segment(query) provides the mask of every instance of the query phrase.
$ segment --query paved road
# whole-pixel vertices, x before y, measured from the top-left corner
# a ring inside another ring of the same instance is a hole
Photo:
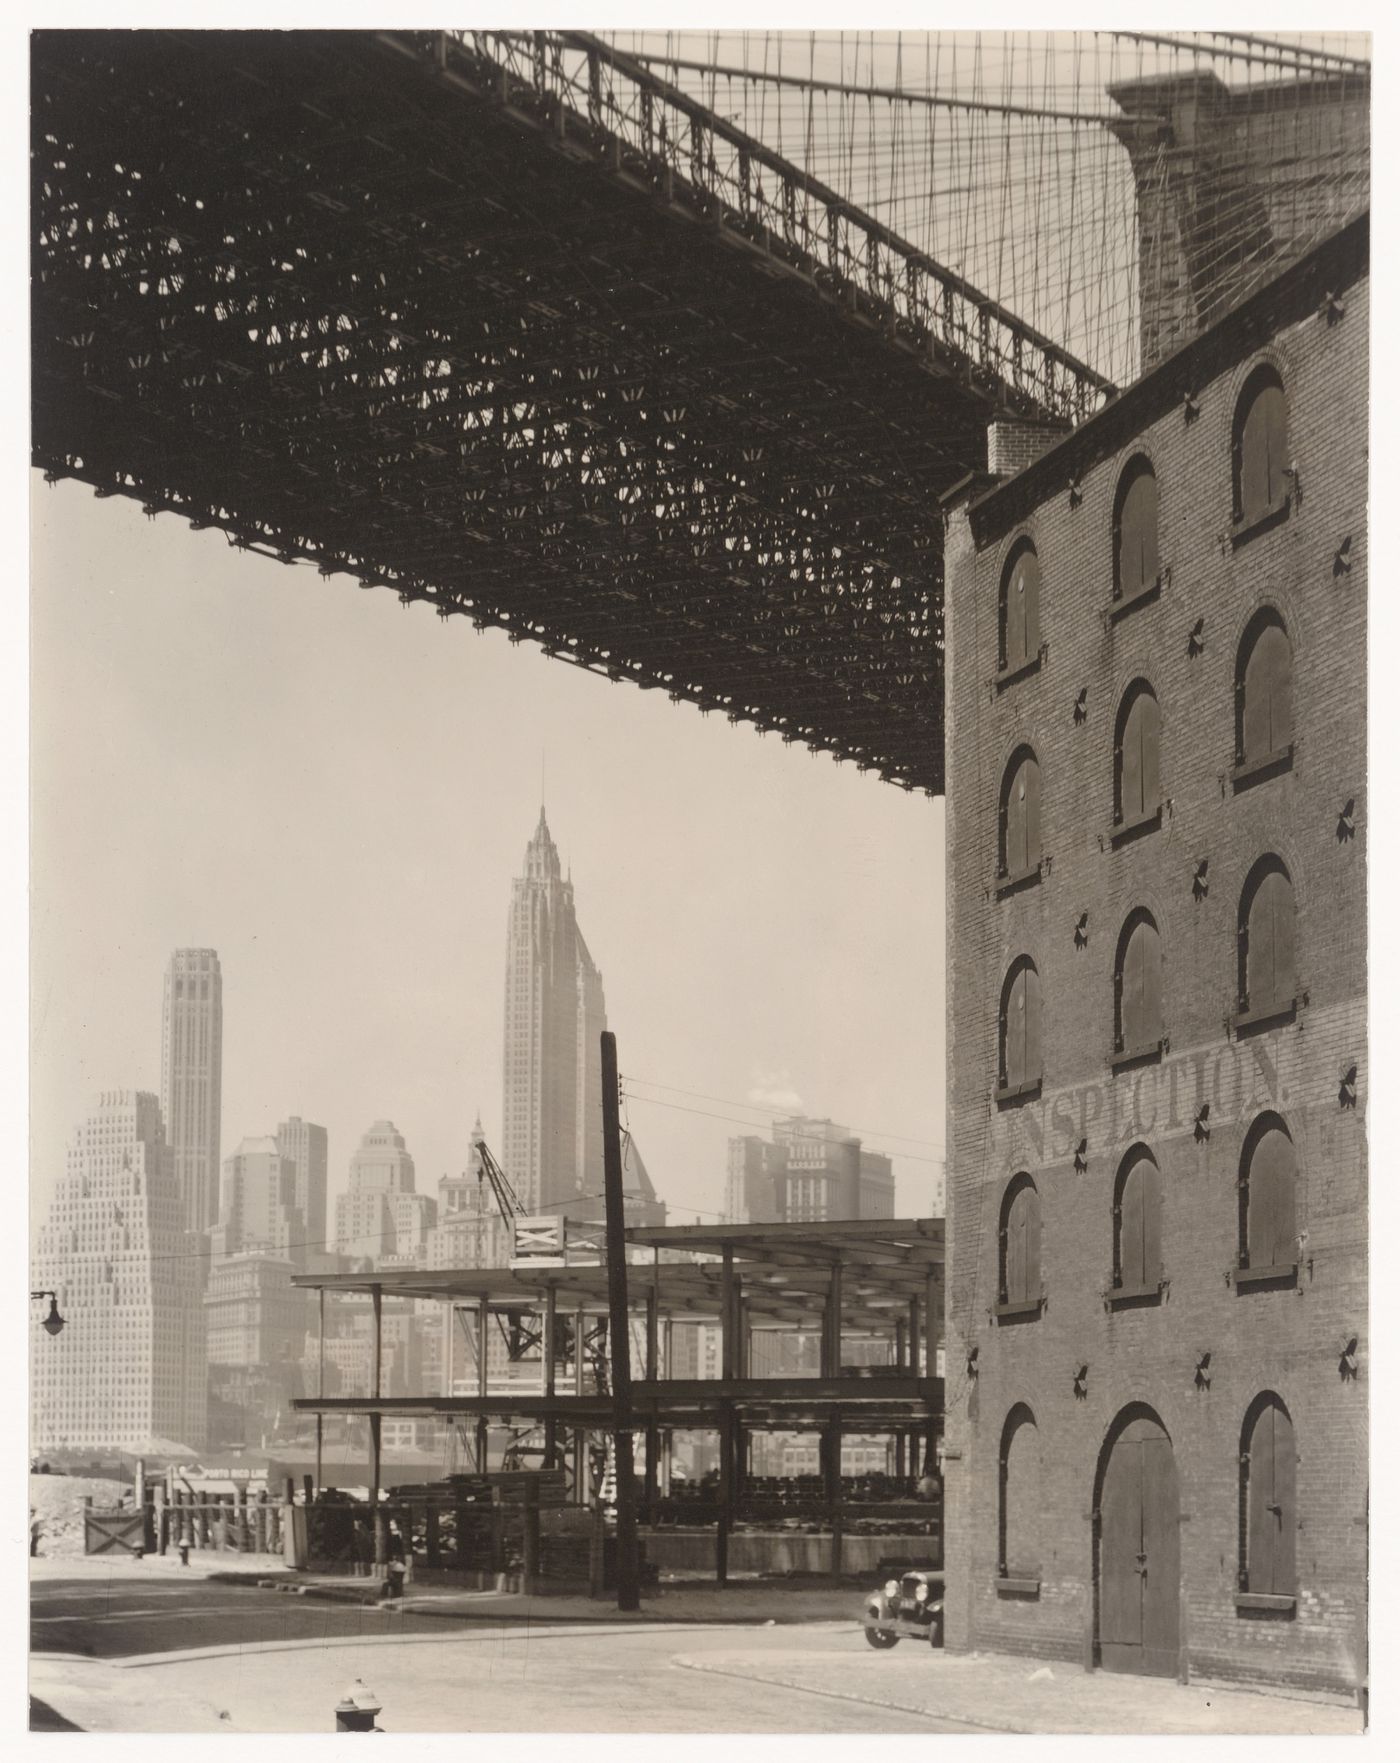
[[[376,1607],[320,1602],[245,1586],[225,1585],[202,1579],[185,1582],[121,1577],[117,1566],[111,1578],[38,1579],[31,1584],[31,1647],[37,1651],[71,1653],[94,1658],[111,1658],[212,1646],[339,1637],[370,1638],[417,1632],[442,1633],[442,1618],[389,1613]]]
[[[471,1623],[318,1602],[251,1587],[114,1578],[40,1580],[32,1585],[32,1632],[35,1651],[70,1654],[73,1664],[53,1666],[35,1690],[81,1728],[103,1731],[188,1730],[181,1710],[198,1707],[204,1715],[196,1730],[314,1732],[330,1730],[333,1708],[347,1681],[359,1675],[383,1698],[385,1731],[572,1731],[889,1733],[969,1731],[969,1726],[925,1712],[885,1706],[870,1671],[889,1656],[871,1655],[855,1625],[567,1628]],[[784,1659],[830,1662],[813,1687],[752,1679],[745,1667],[760,1656],[774,1668]],[[35,1728],[55,1730],[53,1708],[34,1707]],[[51,1687],[54,1668],[77,1700],[67,1702]],[[115,1670],[94,1661],[136,1660]],[[190,1654],[199,1648],[227,1648],[216,1656]]]

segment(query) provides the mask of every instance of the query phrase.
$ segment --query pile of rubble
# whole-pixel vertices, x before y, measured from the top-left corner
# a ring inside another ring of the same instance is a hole
[[[132,1485],[116,1480],[55,1474],[31,1474],[29,1478],[29,1503],[31,1511],[31,1525],[39,1526],[38,1555],[49,1557],[72,1557],[84,1554],[84,1496],[90,1496],[95,1507],[108,1510],[133,1503]]]

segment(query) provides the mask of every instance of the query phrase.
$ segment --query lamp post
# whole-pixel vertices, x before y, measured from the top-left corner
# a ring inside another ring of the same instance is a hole
[[[30,1292],[31,1301],[41,1300],[47,1298],[51,1301],[48,1315],[42,1320],[42,1327],[52,1336],[57,1336],[65,1326],[65,1320],[59,1313],[56,1293],[48,1290]]]

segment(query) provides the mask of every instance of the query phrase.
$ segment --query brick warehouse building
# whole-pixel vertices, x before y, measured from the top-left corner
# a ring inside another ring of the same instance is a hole
[[[1070,435],[994,426],[987,474],[947,499],[950,1162],[946,1476],[949,1647],[1019,1651],[1127,1670],[1359,1689],[1366,1673],[1366,589],[1368,222],[1363,216],[1291,266]]]

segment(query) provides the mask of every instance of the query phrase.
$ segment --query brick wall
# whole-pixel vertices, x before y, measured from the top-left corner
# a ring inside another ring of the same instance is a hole
[[[1068,433],[1068,425],[1043,421],[1000,419],[989,425],[987,440],[988,472],[997,476],[1006,477],[1022,471]]]
[[[948,1071],[951,1121],[946,1458],[947,1644],[1091,1660],[1095,1641],[1095,1480],[1112,1423],[1129,1403],[1145,1403],[1169,1435],[1181,1491],[1181,1668],[1201,1674],[1350,1689],[1365,1670],[1367,1358],[1364,1331],[1357,1379],[1340,1375],[1341,1343],[1366,1321],[1365,760],[1367,281],[1351,277],[1340,322],[1318,316],[1314,295],[1339,264],[1322,261],[1241,322],[1219,327],[1169,365],[1176,389],[1144,381],[1036,466],[1033,487],[1016,480],[948,514]],[[1288,1406],[1297,1445],[1297,1609],[1292,1613],[1238,1611],[1240,1433],[1252,1398],[1268,1389]],[[1271,850],[1287,861],[1296,898],[1298,983],[1307,996],[1293,1023],[1242,1039],[1225,1029],[1236,998],[1236,922],[1241,888],[1256,857]],[[1249,1124],[1267,1107],[1282,1114],[1298,1152],[1298,1287],[1242,1290],[1235,1284],[1240,1154]],[[1301,487],[1282,523],[1231,544],[1230,436],[1237,391],[1256,360],[1273,360],[1288,390],[1290,451]],[[1292,769],[1235,791],[1235,656],[1249,616],[1265,601],[1282,612],[1294,647]],[[1164,1294],[1158,1303],[1109,1311],[1114,1180],[1125,1151],[1146,1143],[1161,1169]],[[998,1460],[1004,1418],[1017,1401],[1032,1406],[1041,1444],[1039,1593],[997,1592]],[[1143,904],[1162,932],[1167,1050],[1157,1063],[1112,1071],[1114,954],[1123,920]],[[1112,842],[1114,713],[1134,678],[1149,679],[1161,706],[1161,826],[1125,844]],[[1111,619],[1113,498],[1124,466],[1141,450],[1154,462],[1164,583],[1157,597]],[[995,1104],[998,999],[1008,964],[1024,952],[1036,960],[1045,996],[1042,1093],[1016,1107]],[[999,1206],[1010,1176],[1026,1170],[1042,1195],[1044,1310],[1030,1321],[996,1320]],[[999,899],[995,886],[999,783],[1014,748],[1028,740],[1042,765],[1044,870],[1039,881]],[[1040,554],[1042,663],[1017,682],[996,685],[999,581],[1009,548],[1029,532]],[[1358,1066],[1358,1107],[1339,1106],[1341,1073]],[[1355,837],[1338,839],[1338,815],[1350,800]],[[1200,862],[1208,863],[1204,899],[1192,887]],[[1194,1130],[1209,1101],[1209,1138]],[[1209,1352],[1208,1387],[1194,1372]],[[1194,387],[1191,419],[1178,392]]]

